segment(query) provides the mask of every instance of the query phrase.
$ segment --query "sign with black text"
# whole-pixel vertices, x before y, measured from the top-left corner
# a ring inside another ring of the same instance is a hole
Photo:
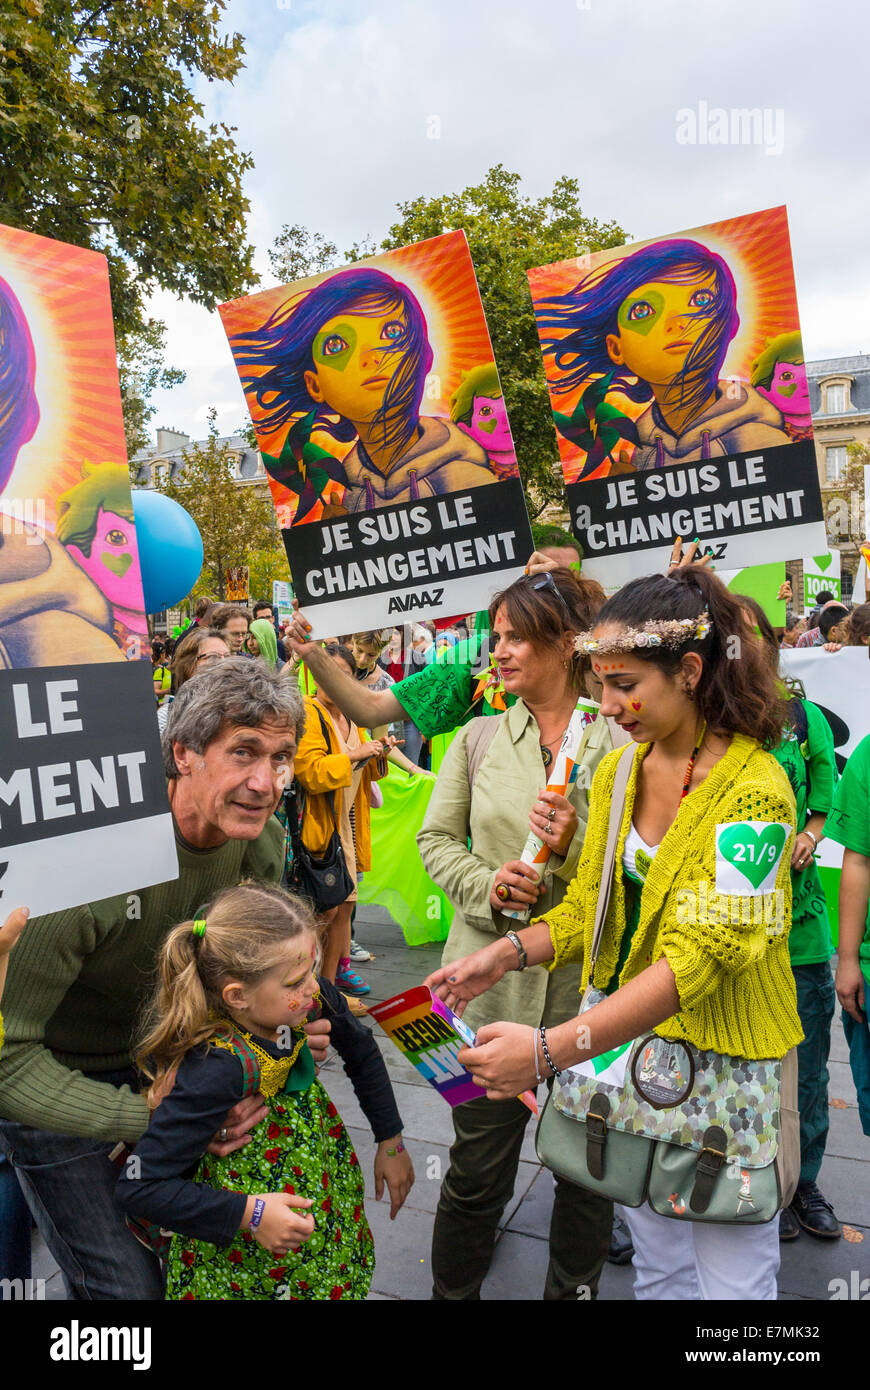
[[[106,257],[94,252],[0,225],[0,708],[0,921],[9,909],[26,905],[34,916],[176,878],[178,867],[157,725],[149,640],[126,454]]]
[[[266,468],[296,594],[318,637],[381,627],[404,619],[447,617],[485,607],[494,593],[521,575],[533,545],[510,427],[466,237],[458,230],[225,305],[220,310]]]
[[[584,550],[584,571],[612,589],[637,576],[665,568],[676,537],[700,540],[723,568],[734,569],[823,551],[826,540],[785,207],[729,219],[671,237],[589,254],[528,271],[573,529]]]

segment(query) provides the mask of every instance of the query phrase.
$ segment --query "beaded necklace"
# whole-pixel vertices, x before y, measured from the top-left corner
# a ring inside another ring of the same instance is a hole
[[[697,756],[701,748],[706,731],[706,721],[704,721],[687,765],[681,792],[680,801],[684,799],[688,793],[692,774]]]

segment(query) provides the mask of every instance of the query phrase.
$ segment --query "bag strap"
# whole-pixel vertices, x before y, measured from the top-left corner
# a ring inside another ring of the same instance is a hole
[[[244,1039],[234,1033],[226,1037],[221,1035],[215,1036],[212,1040],[216,1046],[234,1053],[242,1064],[243,1078],[243,1099],[256,1093],[260,1087],[260,1067],[259,1060],[253,1050]]]
[[[472,721],[466,741],[466,753],[469,791],[472,791],[478,772],[503,716],[480,716]]]
[[[316,698],[312,697],[312,702],[319,719],[328,754],[330,753],[331,745],[329,734],[324,715],[316,700]],[[335,792],[331,790],[328,794],[330,803],[330,808],[335,828],[338,830],[338,819],[336,815],[335,804]]]
[[[590,981],[594,973],[612,886],[617,844],[626,800],[627,790],[638,746],[634,744],[628,756],[620,752],[614,778],[610,807],[607,840],[597,903],[591,950]]]

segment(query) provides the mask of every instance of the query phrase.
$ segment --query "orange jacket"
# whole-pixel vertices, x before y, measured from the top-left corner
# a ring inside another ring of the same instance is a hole
[[[295,777],[306,792],[301,834],[304,845],[315,855],[324,855],[336,825],[332,812],[330,793],[335,795],[335,817],[340,819],[344,789],[351,787],[352,765],[349,757],[341,751],[334,726],[326,708],[312,697],[305,697],[306,725],[295,757]],[[363,872],[371,868],[371,845],[369,803],[369,786],[387,774],[386,758],[372,758],[364,767],[354,803],[355,839],[358,872]],[[325,740],[323,724],[328,732]]]

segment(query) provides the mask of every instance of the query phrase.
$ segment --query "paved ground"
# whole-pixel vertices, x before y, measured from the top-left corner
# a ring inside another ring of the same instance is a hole
[[[431,1290],[429,1251],[441,1173],[446,1169],[452,1132],[449,1108],[417,1073],[373,1023],[395,1090],[417,1179],[408,1201],[394,1223],[389,1220],[389,1204],[369,1198],[366,1209],[376,1239],[377,1263],[370,1298],[381,1300],[428,1300]],[[821,1241],[806,1235],[782,1248],[781,1299],[830,1299],[830,1281],[843,1278],[849,1287],[870,1276],[870,1142],[861,1131],[842,1029],[835,1019],[831,1068],[831,1132],[819,1183],[840,1217],[862,1240]],[[553,1188],[550,1176],[535,1160],[533,1123],[529,1124],[513,1199],[506,1210],[483,1298],[489,1300],[536,1300],[541,1297],[547,1261],[547,1237]],[[440,947],[406,948],[399,928],[382,909],[367,906],[357,914],[357,935],[377,959],[360,969],[372,987],[371,1002],[382,1000],[420,982],[440,961]],[[322,1077],[351,1132],[370,1186],[374,1143],[339,1060],[331,1053]],[[61,1277],[38,1235],[34,1240],[34,1276],[47,1278],[47,1298],[65,1298]],[[606,1265],[599,1295],[606,1300],[632,1299],[632,1269]]]

